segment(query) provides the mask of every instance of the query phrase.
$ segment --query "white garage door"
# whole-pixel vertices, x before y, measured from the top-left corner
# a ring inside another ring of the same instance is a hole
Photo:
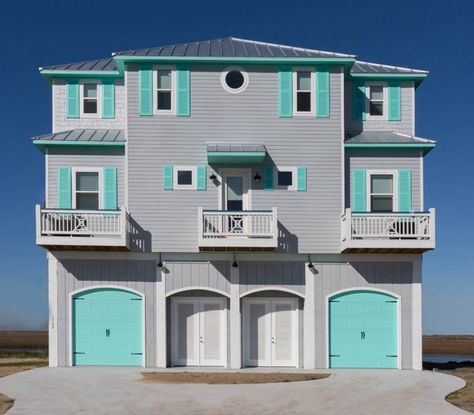
[[[298,352],[298,320],[297,299],[279,298],[251,298],[243,300],[244,366],[275,366],[296,367]]]
[[[177,366],[224,366],[226,362],[227,335],[225,305],[226,301],[224,298],[206,297],[178,297],[172,299],[171,307],[172,341],[171,347],[172,353],[172,365]]]

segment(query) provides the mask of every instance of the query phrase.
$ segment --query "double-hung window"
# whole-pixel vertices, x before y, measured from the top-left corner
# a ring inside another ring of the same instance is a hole
[[[81,108],[81,116],[98,116],[100,113],[100,83],[97,81],[82,81],[80,87],[80,92],[81,100],[80,104]]]
[[[155,112],[160,113],[173,113],[175,110],[175,76],[174,71],[172,67],[157,67],[155,73]]]
[[[314,111],[314,87],[315,83],[314,76],[314,71],[307,69],[296,69],[293,73],[293,111],[295,115],[311,115]]]
[[[96,169],[78,169],[74,171],[73,180],[73,201],[74,203],[73,208],[81,210],[97,210],[101,208],[100,187],[100,171]]]
[[[395,191],[395,182],[396,178],[394,174],[387,173],[373,173],[369,174],[369,188],[370,190],[369,195],[370,211],[382,213],[387,212],[393,212],[394,210],[396,196]]]
[[[386,89],[384,83],[367,83],[367,102],[368,108],[366,108],[366,113],[368,114],[368,118],[379,119],[384,119],[386,116],[386,106],[385,91]]]

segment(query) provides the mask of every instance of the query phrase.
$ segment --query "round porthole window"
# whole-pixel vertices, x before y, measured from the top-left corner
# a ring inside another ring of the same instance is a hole
[[[226,69],[222,74],[221,79],[221,83],[225,90],[231,93],[237,93],[241,92],[247,88],[248,82],[248,75],[246,71],[242,68],[238,67],[232,67]]]

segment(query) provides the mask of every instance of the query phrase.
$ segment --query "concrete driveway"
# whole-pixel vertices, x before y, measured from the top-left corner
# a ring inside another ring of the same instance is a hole
[[[464,380],[439,373],[390,370],[332,370],[329,378],[321,380],[291,383],[248,385],[188,385],[154,384],[141,382],[141,370],[126,368],[42,368],[20,373],[0,379],[0,391],[16,400],[8,415],[21,414],[156,414],[160,415],[171,414],[245,414],[352,414],[397,414],[467,414],[443,400],[445,395],[464,386]],[[321,370],[315,373],[329,372]]]

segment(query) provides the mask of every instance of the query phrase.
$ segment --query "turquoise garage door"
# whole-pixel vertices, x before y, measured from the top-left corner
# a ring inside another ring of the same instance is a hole
[[[398,331],[397,326],[397,299],[384,293],[369,291],[352,291],[337,295],[329,299],[329,367],[334,368],[397,368]]]
[[[117,365],[138,366],[142,365],[142,297],[134,293],[118,289],[96,289],[82,292],[73,297],[73,365]]]

